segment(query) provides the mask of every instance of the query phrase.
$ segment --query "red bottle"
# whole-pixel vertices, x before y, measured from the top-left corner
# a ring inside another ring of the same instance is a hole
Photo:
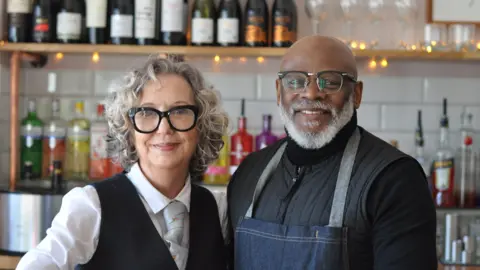
[[[245,110],[245,101],[246,100],[242,99],[241,111],[241,115],[238,120],[238,130],[235,134],[231,136],[230,163],[230,175],[232,175],[245,157],[253,151],[253,136],[247,132],[247,119],[244,114]]]

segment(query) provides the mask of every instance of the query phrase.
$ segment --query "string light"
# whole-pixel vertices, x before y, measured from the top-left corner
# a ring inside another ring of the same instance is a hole
[[[476,45],[477,50],[480,50],[480,43],[479,41]]]
[[[60,52],[55,55],[56,60],[62,60],[64,57],[63,53],[60,53]]]
[[[227,62],[232,62],[232,57],[226,57],[225,60]]]
[[[262,63],[266,60],[262,57],[257,57],[257,61],[258,63]]]
[[[5,43],[5,41],[3,40],[0,41],[0,46],[3,46]]]
[[[240,62],[244,63],[248,60],[244,57],[240,57],[239,61],[240,59]]]
[[[412,45],[411,48],[413,51],[417,50],[417,46],[416,45]]]
[[[382,68],[386,68],[388,66],[388,62],[386,58],[385,58],[381,60],[380,64]]]
[[[432,52],[432,47],[431,46],[427,46],[426,49],[427,52],[430,53]]]
[[[366,44],[363,42],[359,44],[361,45],[359,46],[360,50],[365,50],[366,48]]]
[[[376,63],[375,59],[371,59],[369,62],[368,67],[371,69],[375,69],[377,66],[377,61]]]
[[[220,63],[220,57],[221,56],[217,55],[214,57],[214,61],[218,63],[219,61]]]
[[[351,48],[356,49],[358,47],[358,43],[356,41],[352,41],[350,44]]]
[[[96,52],[94,52],[92,56],[92,62],[97,63],[99,62],[100,58],[98,53]]]

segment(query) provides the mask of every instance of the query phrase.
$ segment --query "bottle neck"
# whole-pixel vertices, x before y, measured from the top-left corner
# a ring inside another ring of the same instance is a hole
[[[242,132],[246,132],[247,125],[247,121],[246,117],[242,116],[240,118],[239,116],[238,123],[238,131]]]
[[[441,127],[440,130],[440,147],[445,148],[445,147],[449,147],[449,132],[448,127]]]
[[[423,159],[424,155],[424,147],[422,146],[417,145],[415,148],[415,154],[417,158],[422,157]]]
[[[263,133],[270,133],[271,129],[271,120],[269,119],[264,119],[263,124]]]

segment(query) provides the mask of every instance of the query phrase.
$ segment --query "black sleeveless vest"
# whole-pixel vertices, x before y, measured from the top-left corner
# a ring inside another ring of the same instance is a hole
[[[101,223],[98,246],[92,259],[86,265],[80,265],[75,269],[94,270],[130,270],[134,269],[149,270],[174,270],[178,269],[165,243],[154,226],[134,186],[124,174],[118,174],[111,178],[98,183],[92,184],[96,189],[101,203]],[[216,202],[212,194],[205,188],[192,184],[190,213],[189,214],[190,221],[189,252],[186,270],[197,269],[226,270],[226,252]]]

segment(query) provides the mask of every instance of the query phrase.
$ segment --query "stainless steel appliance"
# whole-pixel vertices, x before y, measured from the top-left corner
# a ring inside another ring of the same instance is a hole
[[[15,192],[9,192],[7,188],[0,189],[0,252],[11,255],[22,255],[39,244],[42,239],[46,236],[46,231],[51,225],[53,219],[60,209],[62,199],[65,193],[76,186],[83,186],[84,183],[65,182],[64,192],[60,193],[54,193],[50,191],[51,181],[35,180],[37,181],[29,181],[17,182],[17,184]]]

